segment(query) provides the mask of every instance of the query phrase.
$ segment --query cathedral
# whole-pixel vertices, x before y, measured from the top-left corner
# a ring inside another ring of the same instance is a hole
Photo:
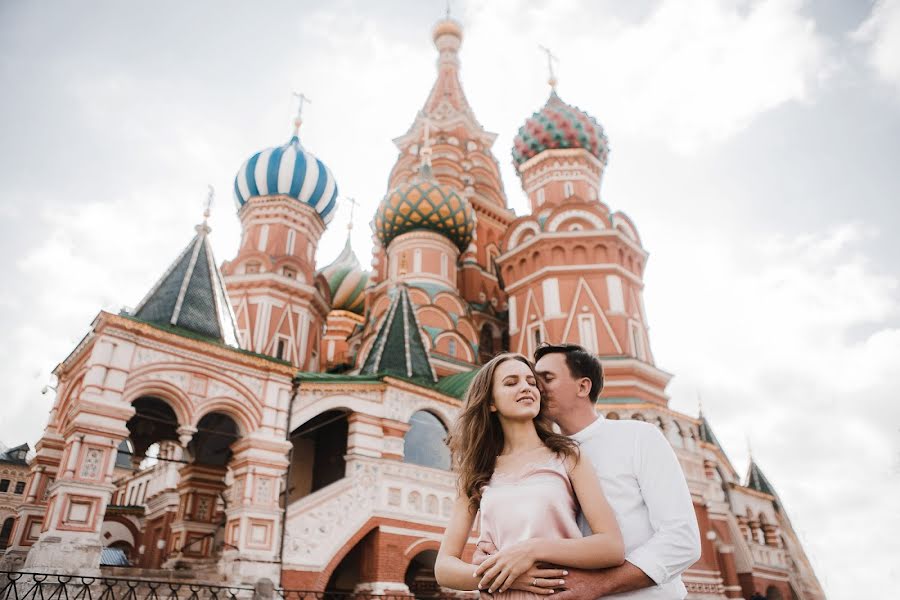
[[[638,419],[657,425],[674,448],[687,478],[701,532],[703,557],[683,575],[690,598],[823,599],[824,594],[772,483],[753,460],[744,475],[729,461],[706,419],[670,410],[666,388],[672,376],[654,363],[642,293],[647,256],[636,224],[601,192],[609,142],[596,118],[559,97],[552,76],[549,98],[521,125],[511,155],[531,211],[518,217],[508,206],[493,145],[497,136],[480,125],[460,83],[461,24],[447,17],[431,33],[437,53],[436,81],[408,130],[394,140],[398,151],[386,192],[371,221],[374,245],[371,271],[362,267],[349,242],[332,264],[316,265],[317,243],[337,210],[340,180],[302,141],[300,116],[287,143],[255,152],[238,168],[233,190],[243,234],[236,256],[218,264],[205,220],[134,310],[98,313],[88,332],[56,368],[57,396],[20,491],[23,499],[5,525],[1,570],[56,571],[157,576],[177,570],[197,580],[248,584],[267,577],[284,589],[405,595],[422,599],[448,595],[434,581],[434,559],[456,494],[445,438],[477,367],[501,350],[531,355],[541,341],[578,343],[601,356],[607,380],[596,410],[606,419]]]

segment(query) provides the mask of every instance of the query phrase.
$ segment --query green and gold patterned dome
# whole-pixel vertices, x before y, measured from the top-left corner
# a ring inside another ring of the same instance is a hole
[[[375,216],[374,223],[376,233],[385,249],[396,236],[415,230],[430,230],[445,236],[463,252],[472,241],[475,225],[474,211],[468,201],[451,188],[441,184],[431,178],[418,178],[412,182],[401,185],[388,194],[381,203]]]

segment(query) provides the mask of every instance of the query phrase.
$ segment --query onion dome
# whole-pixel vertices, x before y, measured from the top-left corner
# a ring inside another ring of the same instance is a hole
[[[514,163],[517,167],[546,149],[558,149],[583,148],[606,165],[608,153],[608,141],[602,127],[594,118],[578,108],[570,105],[561,100],[554,89],[545,105],[524,123],[514,140],[512,155]]]
[[[314,208],[327,226],[333,216],[337,202],[338,190],[334,176],[322,161],[304,149],[296,133],[288,143],[278,147],[265,149],[251,156],[240,168],[235,179],[234,186],[235,198],[239,208],[251,197],[280,194],[287,195]]]
[[[411,182],[402,184],[389,193],[380,204],[374,219],[375,232],[385,249],[395,237],[413,230],[430,230],[445,236],[463,252],[473,240],[475,224],[474,212],[468,201],[457,193],[454,189],[441,184],[431,177],[418,177]]]
[[[369,283],[370,273],[362,270],[360,263],[351,247],[349,234],[344,248],[338,257],[330,264],[319,271],[325,278],[331,290],[332,302],[332,309],[347,311],[362,315],[364,310],[365,290]]]

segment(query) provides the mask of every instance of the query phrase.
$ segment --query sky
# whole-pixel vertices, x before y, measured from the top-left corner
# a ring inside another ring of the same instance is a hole
[[[900,577],[900,274],[900,176],[900,0],[687,0],[593,1],[453,0],[450,10],[464,24],[461,77],[468,99],[484,128],[499,134],[494,146],[510,207],[523,214],[527,207],[510,159],[511,140],[525,119],[547,100],[546,61],[539,43],[554,50],[561,98],[593,114],[606,129],[612,149],[601,193],[605,203],[633,218],[650,257],[645,276],[645,298],[656,365],[676,375],[669,389],[672,408],[696,415],[699,402],[738,471],[746,471],[749,451],[776,487],[829,598],[849,600],[883,593]],[[0,0],[0,256],[1,381],[0,441],[10,446],[39,439],[53,398],[51,372],[85,334],[98,311],[134,306],[191,238],[210,184],[216,188],[211,239],[219,262],[235,256],[240,231],[231,191],[236,170],[253,152],[288,141],[296,105],[294,90],[309,96],[301,135],[305,146],[331,167],[342,195],[359,201],[352,245],[365,265],[372,246],[368,222],[384,193],[397,150],[390,141],[406,132],[436,77],[430,27],[444,12],[444,1],[304,2],[35,2]],[[342,207],[320,243],[317,259],[322,266],[339,254],[350,210]]]

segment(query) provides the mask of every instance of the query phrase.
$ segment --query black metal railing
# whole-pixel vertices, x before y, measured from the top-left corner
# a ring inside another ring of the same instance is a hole
[[[351,592],[280,589],[271,584],[260,583],[256,587],[230,586],[223,584],[115,577],[102,575],[96,576],[0,571],[0,600],[410,600],[412,594],[376,594]],[[458,600],[459,595],[436,592],[423,596],[429,600]]]

